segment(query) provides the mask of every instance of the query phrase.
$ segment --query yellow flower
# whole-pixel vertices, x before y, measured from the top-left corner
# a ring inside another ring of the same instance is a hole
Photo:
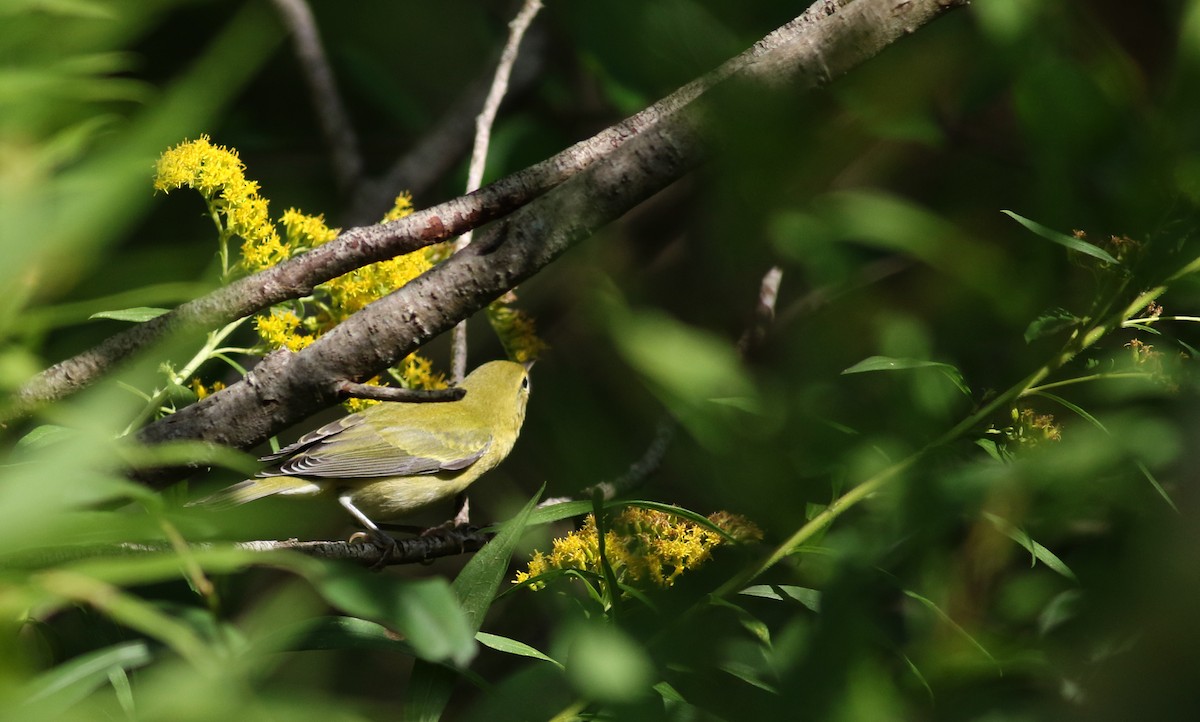
[[[537,336],[533,319],[527,314],[508,305],[516,298],[511,292],[487,307],[487,317],[509,358],[519,363],[529,363],[535,361],[548,346]]]
[[[219,381],[214,381],[212,385],[207,387],[197,378],[192,380],[190,387],[196,394],[198,400],[203,399],[210,395],[226,388],[225,382]]]
[[[322,214],[314,216],[305,214],[294,208],[289,208],[282,216],[280,221],[284,228],[287,245],[294,249],[309,249],[327,243],[338,236],[340,230],[327,227]]]
[[[413,206],[411,193],[406,191],[398,195],[394,202],[393,208],[386,213],[383,219],[384,222],[396,220],[412,214],[414,209]]]
[[[628,583],[647,582],[659,587],[669,587],[687,570],[695,569],[710,558],[712,548],[727,541],[726,537],[707,527],[668,513],[628,506],[613,519],[611,527],[605,534],[605,556],[618,579]],[[526,571],[517,573],[516,583],[524,582],[551,571],[572,569],[601,576],[598,530],[593,515],[588,515],[580,529],[554,541],[551,554],[535,553]],[[739,541],[761,540],[761,530],[743,517],[722,511],[709,517],[710,521]],[[530,585],[534,590],[544,587],[544,582],[535,582]]]
[[[302,320],[292,310],[282,311],[276,310],[267,315],[261,315],[257,317],[255,323],[258,334],[267,345],[273,348],[285,348],[293,352],[301,350],[312,343],[314,337],[298,332]]]
[[[201,135],[198,140],[183,142],[163,153],[156,164],[155,188],[165,192],[185,186],[198,190],[208,199],[212,199],[216,193],[228,185],[235,186],[245,182],[243,164],[236,151],[222,146],[213,146],[208,135]]]

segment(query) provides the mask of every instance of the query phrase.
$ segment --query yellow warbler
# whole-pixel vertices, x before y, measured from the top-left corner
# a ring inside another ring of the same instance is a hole
[[[523,422],[530,389],[528,371],[523,365],[508,361],[483,363],[459,384],[467,392],[460,401],[427,403],[383,402],[323,426],[276,453],[261,458],[275,465],[258,473],[257,478],[242,481],[196,503],[239,504],[276,494],[295,495],[337,494],[338,501],[379,539],[388,540],[370,519],[389,520],[459,493],[502,461],[512,450]]]

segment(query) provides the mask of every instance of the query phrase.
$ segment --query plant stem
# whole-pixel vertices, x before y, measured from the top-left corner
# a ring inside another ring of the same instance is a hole
[[[1050,389],[1081,383],[1107,379],[1136,378],[1150,378],[1154,375],[1144,372],[1104,372],[1045,384],[1038,386],[1032,386],[1019,395],[1023,397]]]
[[[141,426],[160,406],[173,386],[180,386],[197,371],[200,366],[213,357],[215,351],[230,334],[249,318],[245,317],[231,322],[220,329],[209,333],[205,344],[181,370],[173,374],[171,379],[162,388],[155,391],[146,404],[125,429],[120,436],[125,436]]]
[[[860,502],[874,494],[915,464],[931,451],[961,438],[1000,409],[1032,391],[1064,385],[1067,381],[1038,386],[1040,382],[1072,360],[1079,353],[1090,347],[1165,291],[1166,286],[1158,286],[1140,294],[1120,311],[1086,329],[1080,328],[1067,340],[1062,349],[1040,368],[982,406],[934,441],[857,485],[835,500],[824,510],[805,524],[780,545],[762,562],[730,580],[714,593],[719,597],[732,594],[786,558],[815,535],[830,526],[837,517]]]

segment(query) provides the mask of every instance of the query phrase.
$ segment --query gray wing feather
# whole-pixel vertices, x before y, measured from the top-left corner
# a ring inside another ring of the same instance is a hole
[[[468,467],[485,454],[491,443],[491,435],[484,433],[437,433],[405,427],[387,427],[377,430],[360,415],[355,414],[336,421],[306,435],[291,445],[261,460],[279,462],[276,467],[259,472],[260,477],[288,475],[302,477],[343,478],[406,476],[461,470]]]

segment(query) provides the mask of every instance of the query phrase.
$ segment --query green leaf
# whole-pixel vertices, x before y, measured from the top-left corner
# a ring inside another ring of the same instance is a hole
[[[999,531],[1015,541],[1031,553],[1034,560],[1040,561],[1049,568],[1074,582],[1079,581],[1071,569],[1059,558],[1047,548],[1034,540],[1025,531],[1014,526],[1006,520],[988,512],[983,512],[983,516]]]
[[[419,657],[435,662],[450,661],[456,664],[465,664],[476,654],[474,631],[448,583],[443,579],[404,580],[365,573],[360,569],[328,567],[322,573],[311,577],[314,584],[327,601],[351,615],[377,622],[402,634]]]
[[[960,625],[956,622],[930,599],[909,590],[902,590],[905,595],[919,602],[930,610],[965,639],[988,659],[999,666],[999,663],[991,653]]]
[[[340,616],[326,616],[304,620],[294,625],[273,630],[272,635],[278,634],[289,642],[277,646],[282,649],[295,651],[308,650],[353,649],[357,650],[374,649],[396,651],[415,656],[412,646],[397,638],[396,634],[380,624],[360,618]]]
[[[528,657],[549,662],[563,669],[562,664],[535,648],[522,642],[507,637],[481,632],[477,632],[476,639],[479,643],[492,649],[509,654]]]
[[[88,317],[91,319],[107,319],[140,323],[151,320],[169,312],[170,309],[151,307],[135,307],[118,310],[97,312]]]
[[[1059,308],[1042,314],[1027,326],[1024,336],[1026,343],[1030,343],[1035,340],[1053,335],[1073,327],[1081,320],[1077,317],[1064,309]]]
[[[615,626],[595,624],[581,629],[570,644],[566,664],[566,674],[573,686],[587,699],[602,703],[629,703],[644,698],[653,688],[655,674],[653,664],[643,648],[624,632]]]
[[[82,655],[55,667],[35,678],[28,686],[25,699],[26,704],[51,704],[57,709],[64,711],[110,681],[110,672],[115,669],[132,669],[146,665],[153,659],[146,642],[137,641],[120,644]],[[41,712],[48,712],[43,705]]]
[[[951,364],[918,359],[880,356],[872,356],[845,369],[840,373],[844,375],[868,372],[906,370],[924,368],[933,368],[947,376],[964,395],[970,396],[971,392],[959,370]]]
[[[17,448],[28,450],[41,449],[70,438],[76,434],[74,430],[67,427],[50,424],[46,424],[34,428],[17,441]]]
[[[1079,406],[1057,395],[1041,391],[1035,391],[1034,394],[1051,400],[1069,409],[1106,434],[1112,435],[1105,426],[1094,416]],[[1165,489],[1149,469],[1141,461],[1135,461],[1136,466],[1158,494],[1178,513],[1179,509]]]
[[[471,636],[478,633],[485,615],[507,573],[511,557],[541,495],[541,489],[513,519],[503,525],[498,535],[471,558],[451,586],[464,614]],[[408,699],[402,719],[433,722],[439,719],[449,700],[455,678],[456,671],[418,659],[410,678]]]
[[[1046,239],[1070,249],[1093,257],[1110,264],[1119,265],[1119,261],[1104,250],[1083,240],[1056,231],[1008,210],[1000,211],[1009,216],[1034,233]]]
[[[754,585],[742,590],[740,594],[780,601],[791,600],[799,603],[814,612],[820,612],[820,605],[821,593],[817,590],[803,587],[787,585]]]

